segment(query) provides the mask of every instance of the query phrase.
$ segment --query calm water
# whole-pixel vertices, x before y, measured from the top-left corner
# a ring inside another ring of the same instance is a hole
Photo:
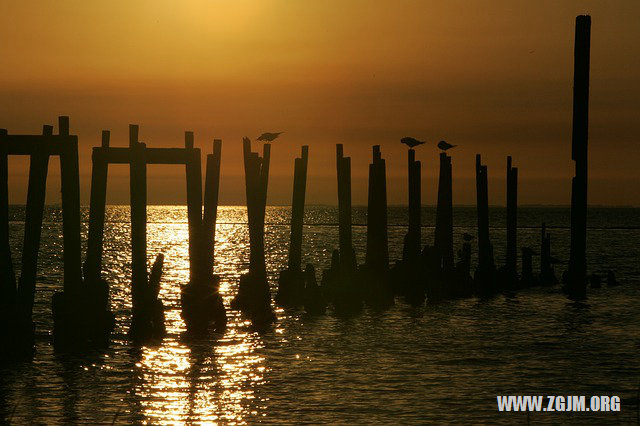
[[[500,296],[488,301],[472,299],[411,308],[400,301],[385,313],[367,312],[348,321],[329,315],[315,318],[277,308],[277,321],[269,331],[256,333],[238,312],[229,310],[229,328],[224,336],[190,341],[185,338],[179,303],[180,286],[188,280],[186,207],[149,207],[148,243],[150,260],[159,252],[166,254],[161,296],[166,309],[168,335],[161,343],[133,348],[126,339],[130,318],[130,252],[128,207],[109,207],[103,273],[111,285],[111,304],[118,321],[110,349],[78,359],[54,353],[50,341],[52,293],[61,288],[62,272],[60,209],[51,206],[46,212],[34,317],[37,324],[37,352],[34,360],[0,369],[0,418],[17,423],[112,423],[136,422],[161,423],[254,423],[259,422],[394,423],[457,422],[480,423],[637,422],[636,398],[640,384],[640,245],[640,209],[591,209],[588,258],[591,272],[615,269],[624,286],[591,291],[586,304],[572,304],[556,288],[526,290],[511,298]],[[221,207],[216,242],[216,272],[221,278],[221,290],[227,305],[236,293],[238,277],[248,269],[248,234],[244,207]],[[496,394],[617,395],[623,397],[622,412],[597,414],[579,413],[497,413]],[[568,259],[569,210],[564,208],[523,208],[520,212],[519,245],[539,246],[539,224],[544,219],[551,228],[553,256]],[[336,209],[327,207],[309,207],[307,213],[303,251],[306,261],[325,268],[337,243]],[[268,269],[273,287],[287,256],[289,207],[268,208],[266,235]],[[402,208],[390,208],[390,242],[391,259],[399,258],[407,215]],[[492,237],[499,264],[504,260],[504,209],[491,209]],[[475,233],[475,208],[455,208],[455,240],[460,245],[462,232]],[[366,211],[357,207],[354,211],[354,240],[360,261],[364,258]],[[23,227],[23,208],[13,207],[11,227],[14,261],[19,259]],[[435,210],[425,207],[423,242],[432,243]]]

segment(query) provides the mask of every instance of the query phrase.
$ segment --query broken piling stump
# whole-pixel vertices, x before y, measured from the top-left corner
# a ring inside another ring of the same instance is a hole
[[[275,298],[276,302],[281,305],[287,307],[297,307],[304,304],[305,286],[306,276],[301,267],[302,260],[302,242],[305,198],[308,160],[308,145],[302,146],[301,157],[294,160],[294,181],[291,212],[291,227],[288,265],[287,269],[281,271],[278,282],[278,291]]]

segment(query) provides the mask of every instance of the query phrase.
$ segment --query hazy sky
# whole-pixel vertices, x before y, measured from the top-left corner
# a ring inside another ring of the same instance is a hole
[[[504,204],[506,155],[512,155],[520,174],[520,203],[569,204],[573,164],[570,158],[574,26],[576,14],[592,14],[590,130],[590,203],[640,205],[640,146],[640,1],[520,1],[282,0],[24,1],[3,0],[0,4],[0,125],[13,133],[40,133],[42,124],[57,122],[57,115],[70,115],[72,133],[79,135],[82,201],[88,203],[91,167],[91,147],[99,145],[101,129],[112,130],[112,146],[127,146],[128,123],[140,124],[140,138],[150,146],[183,146],[184,130],[194,130],[197,145],[209,154],[213,137],[223,139],[221,201],[227,204],[244,204],[241,136],[255,137],[264,131],[286,131],[273,145],[269,204],[290,203],[294,160],[302,144],[310,145],[308,203],[336,203],[335,143],[345,143],[345,154],[352,156],[354,204],[366,203],[367,173],[372,144],[380,144],[386,161],[390,204],[406,203],[406,151],[398,139],[410,135],[429,141],[416,152],[423,165],[423,203],[435,205],[438,168],[436,142],[442,138],[460,146],[453,150],[454,203],[475,203],[474,155],[481,152],[489,170],[491,204]],[[153,166],[149,168],[149,203],[184,203],[184,168]],[[10,201],[21,204],[26,198],[27,159],[10,158]],[[128,203],[128,166],[110,167],[109,201]],[[58,202],[59,184],[58,160],[51,160],[47,202]]]

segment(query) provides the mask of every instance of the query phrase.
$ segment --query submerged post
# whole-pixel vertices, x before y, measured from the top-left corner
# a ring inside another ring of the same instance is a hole
[[[92,171],[90,201],[89,226],[88,232],[87,253],[85,267],[85,279],[90,282],[95,283],[100,280],[102,263],[104,226],[105,218],[108,165],[106,154],[101,148],[108,148],[110,140],[110,131],[103,129],[101,147],[93,150],[92,157]]]
[[[575,163],[575,176],[572,181],[571,220],[571,241],[567,288],[570,296],[574,298],[582,298],[586,296],[586,249],[587,215],[588,154],[588,112],[589,90],[590,44],[591,17],[587,14],[576,17],[574,56],[573,128],[572,133],[572,159]]]
[[[444,152],[440,154],[440,166],[437,207],[436,216],[435,243],[435,247],[441,262],[441,267],[446,270],[451,270],[454,265],[453,242],[453,219],[452,196],[452,170],[451,157]]]
[[[506,264],[507,272],[512,276],[517,274],[517,191],[518,169],[512,166],[512,156],[507,156],[507,193],[506,197],[507,211],[507,237]]]

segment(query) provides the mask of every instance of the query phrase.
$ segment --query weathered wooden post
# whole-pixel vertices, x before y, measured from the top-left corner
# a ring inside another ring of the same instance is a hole
[[[271,308],[269,285],[267,280],[264,245],[264,226],[270,159],[270,144],[266,143],[263,148],[263,155],[261,159],[257,153],[251,151],[251,142],[248,138],[244,138],[243,143],[247,205],[250,245],[250,258],[249,273],[241,277],[238,293],[232,303],[232,307],[248,313],[254,323],[267,323],[273,321],[275,317]]]
[[[507,156],[507,193],[506,197],[507,211],[507,237],[506,260],[506,269],[510,280],[517,279],[517,191],[518,169],[512,166],[512,156]]]
[[[384,271],[388,270],[389,261],[388,254],[387,213],[386,177],[385,164],[385,160],[381,158],[380,147],[378,144],[373,147],[373,160],[369,167],[368,207],[367,224],[367,248],[365,262],[368,267],[380,271]]]
[[[204,253],[201,252],[204,246],[201,242],[202,236],[202,203],[202,179],[200,151],[194,148],[194,133],[188,130],[185,134],[185,150],[187,158],[185,167],[186,175],[186,186],[189,236],[190,282],[199,282],[205,271],[203,269]]]
[[[206,163],[203,222],[203,233],[205,237],[205,270],[213,272],[216,224],[219,193],[220,171],[221,158],[222,140],[218,139],[214,139],[213,146],[213,153],[207,155]]]
[[[342,144],[336,144],[337,173],[338,179],[338,199],[339,239],[340,267],[343,272],[353,271],[355,268],[355,260],[353,256],[352,233],[352,217],[351,194],[351,157],[344,157]]]
[[[9,241],[9,209],[8,186],[8,156],[4,148],[5,141],[2,139],[7,133],[6,129],[0,129],[0,312],[0,316],[11,306],[15,303],[16,293],[16,281]],[[0,321],[4,319],[1,316]]]
[[[25,221],[25,230],[22,257],[22,269],[17,292],[21,321],[32,324],[31,316],[34,299],[37,270],[37,263],[44,209],[49,158],[48,153],[39,152],[31,154],[30,161],[29,177]],[[50,136],[53,130],[52,126],[46,125],[43,128],[43,136]]]
[[[487,166],[481,164],[481,154],[476,154],[476,170],[477,204],[478,236],[478,265],[475,275],[475,280],[477,284],[478,290],[482,295],[489,295],[493,293],[497,290],[495,272],[495,266],[492,245],[490,241],[489,226],[488,197],[488,185]]]
[[[60,156],[63,227],[64,292],[78,293],[82,284],[81,245],[79,172],[78,145],[77,140],[66,142]],[[64,136],[69,136],[69,117],[62,115],[59,119],[59,135]]]
[[[105,151],[98,149],[94,149],[92,155],[92,174],[91,185],[89,222],[87,248],[87,252],[85,264],[85,280],[90,283],[97,283],[101,277],[101,272],[103,248],[103,240],[105,216],[108,169],[108,160]],[[103,129],[101,148],[108,148],[110,141],[110,131]]]
[[[557,280],[554,269],[552,265],[551,246],[551,236],[546,230],[546,225],[543,221],[541,228],[541,232],[540,273],[540,283],[544,285],[552,285],[557,284]]]
[[[450,270],[454,267],[453,244],[453,219],[452,196],[452,170],[451,157],[444,153],[440,153],[440,166],[436,217],[435,240],[435,247],[437,254],[440,259],[440,265],[445,270]]]
[[[302,257],[302,241],[304,217],[304,211],[307,175],[308,157],[309,147],[305,144],[302,148],[301,157],[295,159],[294,166],[294,186],[292,199],[291,230],[288,265],[290,270],[301,271]]]
[[[409,258],[402,260],[410,262],[415,260],[419,257],[421,244],[421,162],[415,160],[415,149],[408,149],[408,192],[409,220],[408,233],[406,237],[406,241],[407,247],[405,251]]]
[[[389,269],[387,196],[386,187],[386,171],[385,160],[381,158],[380,146],[376,144],[373,148],[373,158],[369,168],[368,204],[367,217],[367,241],[365,263],[361,272],[361,278],[363,286],[363,295],[366,302],[375,307],[385,307],[393,304],[393,294],[390,283]]]
[[[181,291],[182,316],[189,331],[203,331],[207,329],[209,324],[213,322],[216,331],[223,331],[226,325],[226,314],[222,299],[218,292],[219,278],[213,274],[215,235],[219,189],[220,167],[222,140],[214,140],[213,147],[213,154],[207,155],[204,199],[204,215],[202,211],[202,205],[200,155],[199,150],[193,152],[189,157],[187,164],[187,196],[189,205],[188,209],[190,228],[191,274],[190,282]],[[186,132],[185,147],[189,150],[193,149],[193,132]]]
[[[146,336],[145,330],[149,327],[150,315],[145,308],[145,293],[148,285],[146,239],[146,227],[147,217],[146,213],[147,203],[147,165],[145,157],[146,146],[138,140],[138,125],[129,125],[130,172],[130,208],[131,220],[132,272],[132,319],[130,332],[134,335]]]
[[[575,163],[575,176],[572,181],[571,228],[571,243],[568,276],[568,281],[565,288],[571,298],[586,298],[586,269],[587,199],[588,171],[588,113],[589,91],[590,43],[591,17],[587,14],[576,17],[574,56],[573,126],[572,137],[572,159]]]
[[[276,302],[287,307],[295,307],[304,304],[305,276],[301,268],[302,258],[302,241],[304,217],[304,210],[308,159],[308,145],[302,146],[301,157],[294,160],[294,180],[291,213],[291,225],[288,268],[280,272],[278,291],[276,295]]]

